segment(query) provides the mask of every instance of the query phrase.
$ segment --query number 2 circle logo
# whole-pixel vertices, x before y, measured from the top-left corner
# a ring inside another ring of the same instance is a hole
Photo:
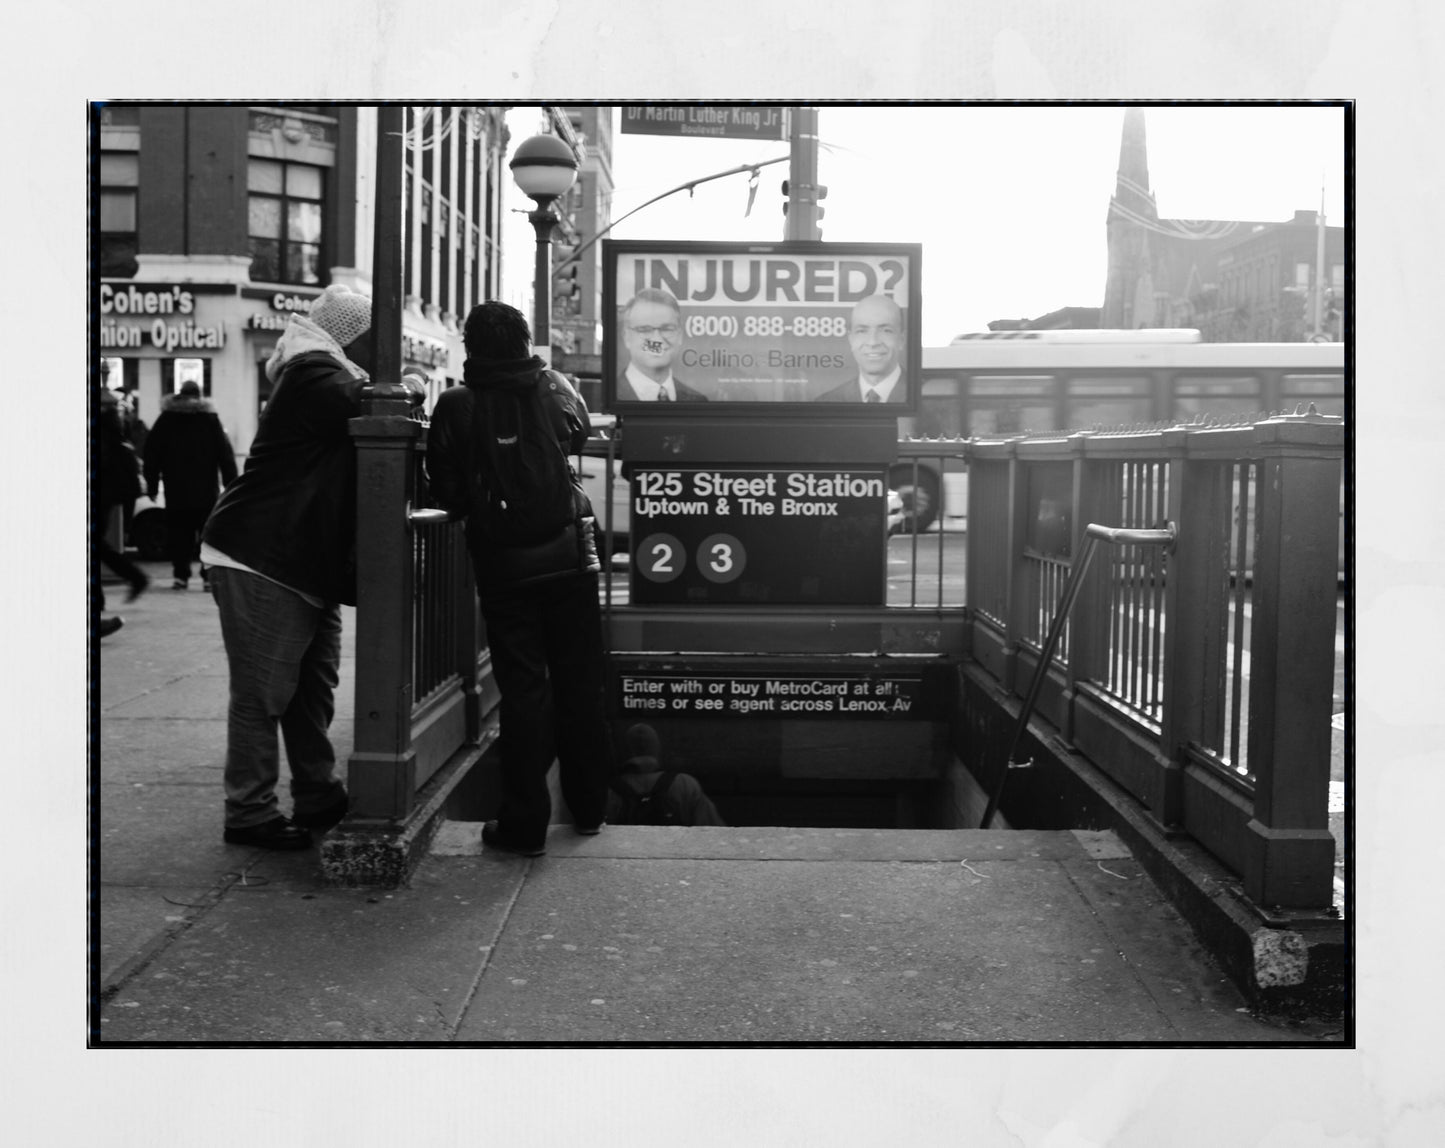
[[[636,559],[640,573],[648,580],[659,583],[667,583],[677,578],[683,571],[686,561],[686,555],[683,546],[675,536],[665,533],[657,533],[643,539],[636,553]]]
[[[696,563],[703,576],[711,582],[720,584],[732,582],[742,574],[746,566],[746,551],[740,540],[731,534],[719,533],[707,537],[699,546],[696,553]]]

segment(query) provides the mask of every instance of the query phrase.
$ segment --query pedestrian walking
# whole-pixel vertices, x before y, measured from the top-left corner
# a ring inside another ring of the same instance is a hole
[[[619,772],[610,782],[606,818],[612,824],[703,826],[722,826],[726,824],[698,781],[691,774],[663,769],[660,740],[653,727],[639,722],[628,729],[625,736],[628,755]]]
[[[130,587],[126,602],[132,602],[148,588],[149,578],[124,552],[111,544],[108,534],[115,511],[136,498],[140,490],[140,462],[125,435],[119,397],[105,385],[105,373],[103,369],[95,436],[96,458],[96,480],[92,495],[92,548],[98,562],[126,581]],[[124,623],[119,615],[102,619],[106,603],[98,569],[91,572],[91,604],[93,620],[100,637],[106,637],[116,632]]]
[[[331,285],[314,301],[309,315],[292,315],[265,369],[274,386],[241,474],[223,490],[204,528],[201,555],[219,611],[230,676],[225,773],[225,841],[280,850],[302,849],[344,817],[350,803],[335,770],[335,754],[329,735],[339,674],[342,604],[355,604],[356,462],[347,421],[361,413],[360,391],[371,367],[371,300],[340,285]],[[275,790],[279,780],[278,726],[289,762],[293,814],[281,815]]]
[[[500,702],[501,797],[498,818],[483,827],[486,846],[532,857],[543,853],[552,809],[546,778],[555,752],[562,794],[579,833],[592,836],[602,828],[611,755],[605,720],[602,633],[598,595],[599,573],[593,521],[566,457],[580,450],[591,430],[586,405],[567,380],[532,354],[530,329],[520,311],[501,303],[487,302],[474,307],[464,323],[464,386],[443,391],[436,402],[428,434],[427,469],[436,504],[463,516]]]
[[[199,537],[222,486],[236,479],[237,471],[233,449],[219,418],[195,381],[187,380],[176,395],[168,396],[147,438],[144,453],[144,473],[147,497],[156,500],[158,489],[163,487],[168,556],[172,565],[174,590],[188,589],[192,560],[199,557]],[[207,568],[202,562],[200,570],[203,588],[210,589]]]

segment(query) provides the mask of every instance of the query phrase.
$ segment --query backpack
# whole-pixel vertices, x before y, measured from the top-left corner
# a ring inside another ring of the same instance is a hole
[[[473,503],[472,518],[488,542],[501,547],[525,547],[551,540],[577,518],[573,473],[558,434],[566,434],[564,414],[551,397],[559,388],[546,371],[539,371],[533,381],[513,390],[476,389],[474,393],[478,462],[478,491]]]
[[[613,778],[609,786],[623,800],[623,810],[618,819],[618,824],[642,825],[673,825],[678,823],[678,815],[675,808],[664,800],[675,776],[673,772],[663,771],[650,790],[638,793],[620,777]]]

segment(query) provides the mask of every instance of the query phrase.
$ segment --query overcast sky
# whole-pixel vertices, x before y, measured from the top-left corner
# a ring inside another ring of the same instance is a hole
[[[1106,274],[1105,218],[1118,167],[1123,106],[828,106],[819,110],[819,178],[826,188],[823,240],[923,243],[923,341],[934,345],[1000,318],[1031,318],[1065,306],[1101,306]],[[1147,107],[1149,182],[1163,218],[1283,221],[1320,205],[1322,185],[1328,223],[1344,223],[1345,112],[1337,107],[1236,105]],[[650,205],[610,232],[615,239],[782,240],[781,184],[787,163],[763,169],[750,216],[746,174],[719,180]],[[733,167],[788,154],[787,142],[614,134],[614,219],[678,184]],[[508,240],[505,293],[521,306],[530,287],[529,227],[515,214]],[[538,128],[536,110],[513,111],[514,144]],[[528,202],[511,188],[510,207]]]

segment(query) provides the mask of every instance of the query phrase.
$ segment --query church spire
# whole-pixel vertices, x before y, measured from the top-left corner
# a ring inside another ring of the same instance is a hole
[[[1158,220],[1157,207],[1149,182],[1146,127],[1143,108],[1127,108],[1124,115],[1115,192],[1110,205],[1110,214],[1142,215],[1151,220]]]
[[[1100,318],[1100,327],[1129,329],[1142,325],[1139,317],[1149,318],[1150,304],[1146,302],[1140,310],[1139,283],[1150,281],[1152,269],[1147,236],[1150,229],[1157,225],[1158,214],[1154,196],[1149,186],[1145,121],[1143,108],[1126,108],[1124,116],[1115,191],[1110,200],[1106,225],[1108,260],[1104,300]]]

